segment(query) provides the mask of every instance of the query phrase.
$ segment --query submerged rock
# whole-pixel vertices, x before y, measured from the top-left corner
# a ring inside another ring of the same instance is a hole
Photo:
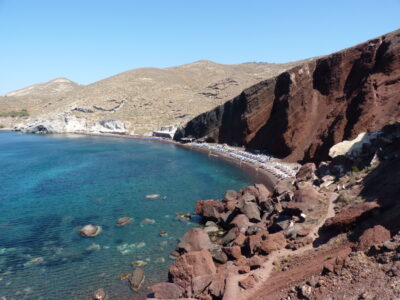
[[[143,270],[139,268],[136,268],[129,278],[129,283],[132,290],[137,291],[139,290],[143,283],[145,278],[145,275]]]
[[[106,300],[107,298],[107,293],[103,290],[105,289],[101,288],[97,290],[92,294],[92,300]]]
[[[161,257],[158,258],[154,261],[157,263],[164,263],[165,262],[165,258]]]
[[[144,225],[145,224],[154,224],[157,222],[153,219],[146,218],[140,223]]]
[[[132,264],[133,265],[137,267],[139,267],[147,264],[147,262],[142,260],[135,260],[137,261],[133,261]]]
[[[150,194],[145,196],[147,197],[145,198],[150,199],[154,199],[160,197],[160,195],[158,194]]]
[[[127,279],[130,275],[129,273],[124,273],[120,275],[119,274],[118,279],[123,280]]]
[[[94,243],[92,244],[86,248],[86,250],[91,251],[96,250],[100,250],[101,248],[102,247],[98,244]]]
[[[116,223],[117,226],[123,226],[131,222],[132,222],[133,219],[129,217],[121,217],[123,218],[119,218]]]
[[[90,224],[89,224],[82,227],[79,232],[82,236],[87,237],[94,237],[101,233],[101,228],[102,227]]]

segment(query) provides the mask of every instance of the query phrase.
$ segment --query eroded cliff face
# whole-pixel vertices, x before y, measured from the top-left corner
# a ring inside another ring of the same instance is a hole
[[[213,110],[200,115],[191,121],[174,136],[178,140],[184,137],[193,137],[215,142],[241,145],[255,149],[265,149],[271,154],[293,161],[324,160],[328,158],[329,147],[343,140],[352,139],[362,132],[379,130],[386,124],[400,120],[400,30],[396,31],[356,46],[319,59],[307,62],[269,80],[263,81],[245,90],[237,97]]]

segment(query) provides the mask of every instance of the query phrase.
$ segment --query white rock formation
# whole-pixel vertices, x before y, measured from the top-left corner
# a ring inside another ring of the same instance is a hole
[[[127,134],[127,127],[125,123],[119,120],[102,120],[98,122],[87,120],[87,119],[68,114],[63,114],[45,119],[46,120],[38,119],[30,120],[23,124],[19,124],[14,127],[14,130],[30,133],[84,133],[99,134],[103,133],[120,134]]]
[[[350,141],[346,140],[337,144],[330,148],[329,153],[330,158],[334,158],[341,155],[352,156],[357,156],[362,151],[363,147],[369,144],[370,144],[373,139],[377,138],[380,133],[381,132],[375,132],[367,133],[363,132],[365,133],[360,133],[355,139],[351,140]]]

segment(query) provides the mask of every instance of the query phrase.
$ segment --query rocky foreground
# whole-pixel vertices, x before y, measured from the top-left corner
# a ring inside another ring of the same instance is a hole
[[[344,153],[318,165],[308,163],[302,166],[295,178],[280,181],[271,193],[264,185],[256,184],[239,191],[227,191],[223,199],[197,201],[196,213],[202,216],[205,226],[188,231],[172,255],[177,256],[169,271],[169,281],[152,286],[153,297],[160,299],[190,298],[195,299],[391,299],[400,298],[400,205],[398,198],[400,191],[400,123],[386,126],[372,138],[336,146]]]

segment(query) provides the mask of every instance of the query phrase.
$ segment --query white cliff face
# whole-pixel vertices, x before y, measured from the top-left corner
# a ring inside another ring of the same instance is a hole
[[[86,120],[87,119],[67,114],[62,114],[45,120],[37,119],[29,120],[23,124],[19,124],[14,127],[15,130],[30,133],[86,133],[99,134],[103,133],[118,134],[128,134],[126,123],[118,120],[103,120],[98,122]]]
[[[373,139],[377,138],[379,136],[380,132],[373,132],[369,133],[360,133],[355,139],[348,141],[346,140],[339,143],[331,147],[329,151],[329,156],[332,158],[342,155],[351,156],[349,157],[354,156],[355,157],[359,155],[362,150],[364,146],[369,145]]]

